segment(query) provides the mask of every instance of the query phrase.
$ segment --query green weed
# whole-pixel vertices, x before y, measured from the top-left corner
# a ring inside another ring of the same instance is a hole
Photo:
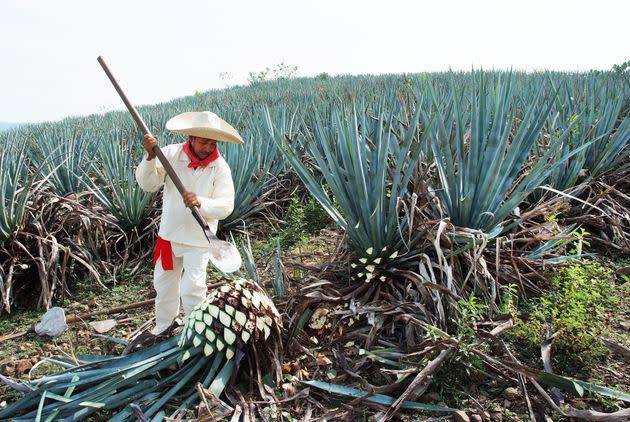
[[[310,197],[306,203],[302,203],[297,196],[292,196],[284,218],[285,224],[279,227],[274,228],[265,241],[257,243],[255,249],[255,255],[270,255],[276,251],[278,242],[280,243],[282,250],[288,250],[298,244],[308,239],[310,235],[324,228],[332,222],[328,215],[314,198]]]
[[[612,309],[619,304],[620,298],[615,295],[615,289],[611,279],[613,270],[598,263],[579,263],[566,267],[551,278],[551,290],[537,298],[525,302],[521,308],[526,316],[522,318],[516,317],[514,329],[508,334],[509,339],[519,345],[520,350],[525,350],[532,360],[536,360],[540,354],[540,346],[546,337],[547,326],[553,334],[552,353],[554,368],[562,372],[570,372],[586,370],[605,358],[609,352],[600,344],[599,337],[607,335],[606,312]]]

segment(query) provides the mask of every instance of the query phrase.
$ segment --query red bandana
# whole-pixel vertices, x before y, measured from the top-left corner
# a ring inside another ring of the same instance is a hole
[[[188,168],[205,167],[210,163],[215,160],[220,156],[218,146],[207,158],[203,160],[199,160],[194,154],[192,150],[190,145],[190,141],[188,141],[183,144],[183,150],[191,161],[188,165]]]
[[[164,270],[173,270],[173,258],[172,247],[170,241],[164,239],[158,236],[156,241],[153,261],[153,265],[155,265],[160,257],[162,261],[162,266]]]

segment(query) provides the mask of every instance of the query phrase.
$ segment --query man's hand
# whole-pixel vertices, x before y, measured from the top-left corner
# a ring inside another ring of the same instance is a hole
[[[143,139],[143,143],[144,147],[148,154],[147,161],[149,161],[155,158],[156,154],[154,153],[153,148],[158,145],[158,143],[157,138],[151,135],[145,134]]]
[[[201,204],[197,196],[194,192],[184,192],[182,196],[186,207],[190,208],[195,207],[200,208]]]

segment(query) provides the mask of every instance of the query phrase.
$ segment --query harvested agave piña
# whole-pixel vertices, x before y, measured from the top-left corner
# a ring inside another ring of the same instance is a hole
[[[180,338],[179,345],[182,350],[179,362],[183,362],[202,352],[207,358],[216,352],[223,352],[227,360],[233,359],[237,350],[242,350],[250,340],[256,341],[265,340],[270,336],[271,332],[280,322],[280,317],[273,303],[268,297],[254,282],[243,279],[238,279],[211,292],[206,300],[201,304],[193,308]]]

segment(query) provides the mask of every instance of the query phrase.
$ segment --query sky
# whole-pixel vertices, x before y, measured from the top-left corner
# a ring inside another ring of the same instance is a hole
[[[356,74],[408,73],[447,70],[493,69],[586,71],[590,69],[610,70],[613,65],[630,60],[630,1],[626,0],[467,0],[379,0],[316,0],[233,0],[227,1],[165,0],[0,0],[0,122],[40,122],[125,108],[96,60],[101,55],[134,105],[153,104],[213,89],[248,83],[249,72],[258,72],[282,63],[297,67],[297,76]]]

